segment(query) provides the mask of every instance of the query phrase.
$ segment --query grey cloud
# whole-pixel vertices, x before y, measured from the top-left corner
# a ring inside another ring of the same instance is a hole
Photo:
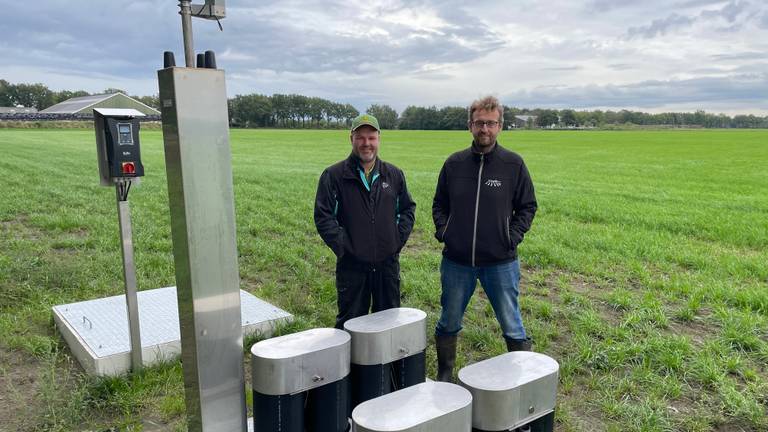
[[[647,81],[624,85],[592,85],[573,87],[539,88],[529,91],[523,91],[507,95],[505,99],[523,106],[543,106],[555,108],[576,107],[586,108],[595,107],[627,107],[632,106],[648,108],[674,104],[701,104],[704,109],[709,104],[728,102],[735,104],[750,104],[767,108],[764,96],[768,91],[768,73],[762,74],[740,75],[729,77],[698,78],[685,80]]]
[[[610,64],[606,66],[609,68],[615,70],[627,70],[632,69],[635,67],[633,65],[624,63],[621,63],[617,64]]]
[[[587,4],[586,8],[588,12],[605,12],[616,9],[620,9],[628,7],[636,6],[638,2],[631,0],[593,0]]]
[[[300,16],[303,11],[308,11],[319,17],[327,16],[354,22],[354,10],[340,2],[330,2],[314,8],[309,5],[301,11],[291,10],[265,12],[267,8],[243,11],[230,17],[231,33],[237,37],[226,36],[223,45],[238,52],[251,54],[262,67],[277,71],[298,73],[336,71],[358,74],[403,74],[418,73],[424,66],[468,62],[504,45],[502,39],[478,20],[460,13],[454,8],[443,7],[438,16],[447,23],[439,35],[397,23],[387,23],[385,27],[387,34],[373,36],[353,33],[335,34],[322,27],[322,22],[309,26],[294,23],[292,19]],[[404,7],[394,6],[388,10],[380,9],[373,14],[380,17],[387,12],[403,11]],[[233,62],[232,67],[237,69],[239,65]],[[378,23],[372,20],[373,27]]]
[[[636,37],[651,38],[666,34],[677,29],[688,27],[699,21],[710,21],[712,26],[724,21],[730,25],[725,26],[713,27],[713,30],[721,33],[734,32],[741,30],[745,24],[752,20],[757,19],[758,13],[752,3],[742,0],[734,0],[727,3],[719,9],[705,9],[695,16],[690,16],[673,13],[665,18],[653,20],[649,25],[628,28],[627,35],[629,39]],[[719,4],[723,2],[687,2],[682,5],[703,6],[711,4]]]
[[[354,33],[336,34],[325,29],[325,19],[356,21],[356,10],[343,1],[286,5],[282,1],[261,2],[256,8],[230,7],[221,32],[213,21],[192,20],[197,51],[212,49],[220,54],[229,50],[254,59],[250,61],[231,60],[223,65],[234,72],[242,72],[255,66],[281,72],[340,71],[359,74],[413,74],[428,64],[462,63],[475,59],[503,45],[503,40],[478,19],[462,14],[454,7],[443,6],[438,16],[448,24],[440,36],[395,23],[385,25],[389,36],[369,36]],[[73,0],[69,2],[13,2],[3,8],[3,17],[16,17],[11,20],[3,20],[0,47],[16,66],[53,68],[65,71],[91,70],[95,73],[136,78],[150,76],[161,66],[162,52],[169,49],[176,52],[178,65],[183,63],[180,22],[175,2],[163,1],[133,3],[127,8],[116,2],[94,2]]]
[[[551,42],[545,41],[540,46],[528,47],[522,47],[523,50],[532,50],[537,57],[553,59],[563,62],[570,61],[580,61],[597,58],[614,59],[634,54],[631,47],[613,44],[607,44],[600,40],[592,39],[579,40],[575,39],[567,39],[560,42]]]
[[[587,5],[587,10],[591,11],[602,12],[621,7],[625,5],[620,2],[609,0],[594,0]]]
[[[555,71],[569,71],[582,70],[583,68],[584,67],[580,66],[574,65],[576,66],[551,67],[543,68],[542,69],[542,70]]]
[[[768,12],[765,13],[764,12],[758,22],[759,27],[763,29],[768,29]]]
[[[631,38],[635,37],[652,38],[660,35],[664,35],[670,31],[677,28],[690,26],[696,19],[674,13],[665,18],[653,20],[651,24],[646,26],[632,27],[628,28],[628,37]]]
[[[53,69],[63,72],[103,74],[124,76],[131,78],[143,78],[152,74],[161,64],[163,50],[170,48],[163,43],[168,40],[168,34],[179,32],[178,15],[174,16],[174,7],[170,2],[138,3],[129,8],[122,8],[118,3],[102,2],[73,1],[69,2],[12,2],[3,6],[2,40],[0,46],[7,57],[6,64]]]
[[[695,8],[712,5],[725,3],[728,0],[688,0],[690,1],[679,2],[672,5],[673,8]]]
[[[717,61],[742,60],[747,60],[768,59],[768,53],[762,52],[741,52],[737,53],[731,53],[711,55],[710,58]]]
[[[745,1],[731,1],[722,8],[718,10],[706,10],[701,12],[701,17],[706,18],[722,18],[730,23],[734,23],[739,15],[747,9],[750,4]]]

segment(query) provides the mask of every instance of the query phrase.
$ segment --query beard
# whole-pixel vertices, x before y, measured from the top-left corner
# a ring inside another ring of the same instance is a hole
[[[363,151],[365,152],[356,151],[355,153],[356,155],[362,162],[367,163],[375,160],[376,158],[377,152],[373,151]]]
[[[474,136],[476,144],[481,147],[487,147],[493,145],[495,141],[496,136],[492,134],[487,134],[479,133]]]

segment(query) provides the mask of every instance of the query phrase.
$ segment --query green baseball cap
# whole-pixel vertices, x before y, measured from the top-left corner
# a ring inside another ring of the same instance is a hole
[[[366,125],[370,126],[379,131],[380,131],[378,120],[373,116],[369,114],[363,114],[358,116],[352,120],[351,130],[352,132],[356,130],[360,127]]]

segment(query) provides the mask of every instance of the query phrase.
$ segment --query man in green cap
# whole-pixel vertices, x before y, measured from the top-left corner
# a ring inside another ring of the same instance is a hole
[[[377,118],[364,113],[353,120],[350,135],[352,150],[348,158],[325,169],[319,179],[314,210],[314,221],[320,236],[337,257],[336,270],[336,280],[338,312],[335,326],[341,330],[345,321],[366,314],[400,306],[399,253],[405,244],[413,228],[415,215],[415,203],[408,192],[404,173],[397,167],[378,158],[380,130]]]

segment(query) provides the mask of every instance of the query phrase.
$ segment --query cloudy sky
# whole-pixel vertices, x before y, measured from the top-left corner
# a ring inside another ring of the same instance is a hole
[[[227,0],[227,18],[221,21],[223,33],[214,22],[194,19],[195,50],[215,50],[219,66],[227,71],[229,95],[253,93],[297,93],[351,103],[362,110],[372,103],[387,103],[400,111],[408,105],[466,105],[479,95],[494,94],[511,106],[592,109],[637,109],[650,112],[703,109],[709,112],[768,114],[768,0],[672,0],[430,1],[386,1]],[[104,0],[5,1],[0,19],[0,78],[13,82],[41,82],[54,89],[99,91],[112,86],[140,95],[157,94],[156,71],[162,64],[162,51],[174,50],[179,64],[184,62],[177,0],[130,1]]]

